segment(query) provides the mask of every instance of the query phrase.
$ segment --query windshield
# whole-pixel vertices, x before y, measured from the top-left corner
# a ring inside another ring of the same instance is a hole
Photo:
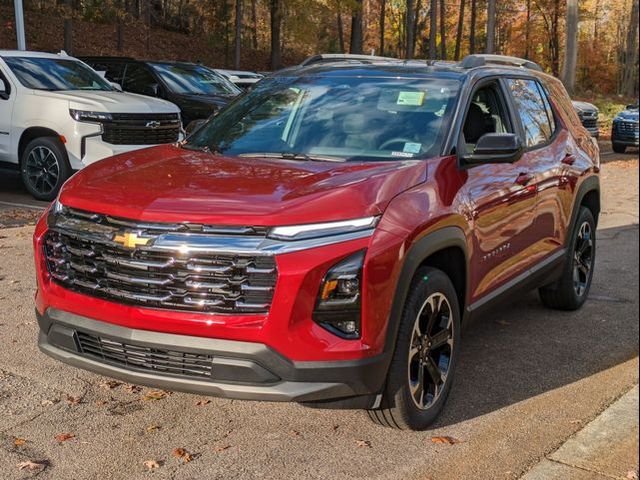
[[[208,68],[203,66],[183,64],[153,63],[150,65],[161,77],[172,92],[180,94],[209,95],[238,95],[241,91],[229,81]]]
[[[260,156],[259,153],[309,159],[360,160],[399,160],[428,157],[438,155],[459,88],[459,82],[446,79],[413,79],[354,77],[281,77],[262,80],[254,90],[230,105],[189,138],[185,148],[209,150],[232,156]]]
[[[86,65],[76,60],[67,58],[44,58],[22,57],[3,57],[4,60],[23,86],[31,89],[53,91],[83,90],[100,91],[112,91],[116,90],[107,81]]]

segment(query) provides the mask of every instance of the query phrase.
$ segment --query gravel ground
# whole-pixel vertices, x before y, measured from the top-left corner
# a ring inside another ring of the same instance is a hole
[[[37,328],[33,313],[34,276],[30,241],[32,226],[0,229],[0,478],[105,479],[145,478],[270,479],[294,478],[315,479],[516,479],[638,382],[638,161],[627,155],[623,162],[613,157],[603,168],[604,205],[600,228],[596,273],[590,300],[580,312],[567,313],[544,310],[533,292],[497,310],[469,330],[464,340],[460,365],[448,405],[432,431],[419,433],[399,432],[373,425],[361,411],[312,410],[293,404],[256,403],[207,398],[178,393],[154,393],[151,389],[119,384],[87,372],[75,370],[40,354],[36,344]],[[449,436],[458,441],[453,445],[432,442],[433,436]]]

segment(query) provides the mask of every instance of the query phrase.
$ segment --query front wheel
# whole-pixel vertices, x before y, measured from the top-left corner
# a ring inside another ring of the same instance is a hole
[[[417,272],[411,287],[400,323],[395,351],[389,370],[380,408],[368,411],[370,418],[376,423],[399,429],[424,430],[434,422],[442,410],[447,398],[451,387],[460,347],[460,311],[456,292],[451,281],[444,272],[427,266]]]
[[[626,145],[621,144],[617,143],[612,143],[612,148],[615,153],[624,154],[626,151]]]
[[[51,201],[55,199],[61,187],[70,176],[72,172],[69,163],[65,147],[60,140],[54,137],[40,137],[29,142],[22,155],[21,162],[21,174],[24,185],[32,196],[38,200]]]

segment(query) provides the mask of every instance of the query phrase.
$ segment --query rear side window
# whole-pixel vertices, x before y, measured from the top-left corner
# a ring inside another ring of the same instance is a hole
[[[507,79],[507,83],[511,92],[517,108],[525,134],[525,139],[527,147],[534,147],[548,142],[555,132],[555,122],[552,110],[548,100],[541,86],[536,81],[527,79]]]
[[[93,69],[99,72],[105,72],[104,74],[105,78],[111,82],[117,83],[121,85],[123,80],[125,64],[120,62],[112,62],[92,61],[88,62]]]
[[[145,66],[138,64],[128,64],[126,70],[125,77],[122,86],[124,91],[141,94],[149,94],[149,87],[157,83],[153,76]]]

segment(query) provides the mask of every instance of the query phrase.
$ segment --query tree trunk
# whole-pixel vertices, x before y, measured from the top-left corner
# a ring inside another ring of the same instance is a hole
[[[363,14],[362,12],[363,0],[355,0],[356,5],[352,13],[350,48],[350,53],[355,54],[363,54]]]
[[[72,18],[73,10],[73,0],[65,0],[66,11],[65,12],[65,18],[63,24],[63,48],[69,55],[73,55],[73,22]]]
[[[270,0],[270,7],[271,39],[271,57],[270,62],[272,70],[278,70],[281,66],[281,32],[282,10],[281,0]]]
[[[474,55],[476,46],[476,36],[477,14],[477,0],[471,0],[471,16],[470,23],[469,46],[469,53]]]
[[[254,50],[258,50],[258,39],[257,34],[258,30],[257,21],[257,0],[251,0],[251,10],[252,32],[252,45]]]
[[[440,0],[440,41],[441,55],[441,59],[446,60],[447,56],[446,47],[446,5],[445,0]]]
[[[639,8],[639,0],[633,0],[632,5],[630,21],[627,33],[625,61],[623,69],[622,93],[629,97],[638,95],[638,84],[637,80],[638,70],[638,48]]]
[[[415,12],[413,16],[414,17],[413,28],[413,46],[414,58],[416,54],[416,48],[418,33],[420,30],[420,25],[419,21],[420,11],[422,7],[421,0],[416,0]]]
[[[559,34],[560,0],[554,0],[554,8],[552,18],[550,41],[550,48],[552,72],[554,76],[559,77],[559,44],[560,46]]]
[[[379,21],[380,39],[379,43],[380,47],[380,55],[384,57],[385,47],[385,29],[386,7],[386,0],[380,0],[380,17]]]
[[[414,11],[414,4],[413,0],[406,0],[405,30],[406,33],[405,48],[406,46],[405,55],[407,59],[412,59],[414,55],[413,49],[414,45],[414,17],[413,19]]]
[[[526,14],[525,37],[525,49],[524,58],[529,60],[530,54],[530,37],[531,29],[530,25],[531,19],[531,0],[526,0]]]
[[[459,14],[457,30],[455,49],[454,56],[454,60],[457,61],[460,59],[461,45],[463,35],[465,6],[466,0],[460,0]]]
[[[342,15],[340,8],[340,5],[338,5],[337,22],[337,31],[338,35],[339,49],[340,53],[344,53],[345,51],[344,33]]]
[[[576,75],[577,63],[578,45],[579,11],[578,0],[567,0],[566,26],[565,43],[565,59],[562,74],[562,80],[569,94],[574,94]]]
[[[429,59],[436,59],[437,57],[436,41],[437,33],[437,0],[431,0],[430,11],[430,21],[429,44]]]
[[[489,54],[493,54],[495,50],[495,37],[496,15],[496,0],[488,0],[487,14],[486,37],[486,44],[485,53]]]
[[[596,0],[594,10],[594,19],[593,36],[593,40],[594,44],[597,43],[599,35],[599,24],[600,4],[600,0]]]
[[[241,52],[242,30],[242,0],[236,0],[235,25],[235,41],[234,62],[234,66],[236,70],[240,70],[241,58]]]

